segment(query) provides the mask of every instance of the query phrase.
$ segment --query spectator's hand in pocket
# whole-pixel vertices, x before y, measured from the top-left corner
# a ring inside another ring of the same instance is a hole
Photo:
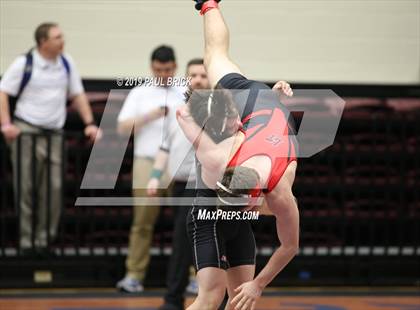
[[[147,186],[147,195],[150,196],[155,196],[157,193],[159,185],[160,184],[159,179],[155,178],[151,178],[148,183]]]

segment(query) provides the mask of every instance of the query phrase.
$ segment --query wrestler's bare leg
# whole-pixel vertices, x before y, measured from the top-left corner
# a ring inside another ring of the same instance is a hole
[[[228,288],[228,292],[229,298],[225,308],[225,310],[233,310],[234,308],[230,303],[236,294],[236,293],[233,291],[243,283],[253,280],[255,272],[255,265],[244,265],[235,267],[227,269]]]
[[[207,72],[209,81],[212,88],[214,88],[218,81],[224,76],[229,73],[238,73],[242,74],[238,66],[232,62],[228,55],[229,45],[229,32],[227,26],[219,9],[215,8],[204,14],[204,33],[205,45],[204,62]]]
[[[197,273],[197,280],[199,287],[198,291],[198,295],[194,301],[186,310],[216,310],[222,302],[224,298],[227,286],[227,282],[226,271],[218,268],[212,267],[201,268]]]

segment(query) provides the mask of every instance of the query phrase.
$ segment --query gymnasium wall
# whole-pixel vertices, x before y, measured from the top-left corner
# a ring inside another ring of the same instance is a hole
[[[361,1],[349,0],[325,1],[277,1],[223,0],[222,5],[224,14],[231,30],[231,56],[249,77],[272,82],[280,78],[299,83],[396,84],[420,84],[420,0]],[[66,51],[75,58],[80,72],[84,78],[111,79],[116,77],[149,75],[149,58],[152,48],[161,43],[173,45],[176,49],[180,67],[179,75],[184,74],[184,66],[189,59],[201,55],[203,43],[201,19],[192,7],[192,0],[151,1],[133,0],[110,1],[78,0],[48,1],[0,0],[0,75],[17,55],[27,50],[33,43],[33,31],[38,24],[45,21],[57,21],[64,31],[66,40]]]

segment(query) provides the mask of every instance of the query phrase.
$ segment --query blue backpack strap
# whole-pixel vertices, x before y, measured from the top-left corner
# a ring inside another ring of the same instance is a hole
[[[18,99],[26,86],[28,84],[32,74],[33,68],[33,55],[32,53],[33,49],[31,49],[25,55],[26,59],[23,76],[21,82],[16,98]],[[70,82],[70,65],[67,59],[62,55],[60,57],[62,61],[66,71],[68,79],[68,85]]]
[[[33,60],[32,49],[25,54],[26,59],[23,76],[22,78],[18,92],[16,96],[16,98],[19,98],[24,89],[29,82],[30,79],[32,74],[33,64]]]
[[[67,96],[69,96],[70,88],[70,65],[68,60],[62,55],[60,55],[60,57],[62,61],[66,71],[67,77]]]
[[[60,55],[60,57],[62,61],[66,71],[68,78],[70,75],[70,65],[68,60],[62,55]]]

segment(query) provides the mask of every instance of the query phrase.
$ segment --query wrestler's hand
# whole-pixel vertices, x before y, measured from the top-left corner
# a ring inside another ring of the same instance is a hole
[[[176,112],[176,117],[179,118],[179,117],[185,120],[191,117],[191,115],[189,111],[189,107],[187,105],[183,105],[179,107]]]
[[[196,124],[191,114],[190,113],[189,107],[187,105],[183,105],[179,107],[176,112],[176,117],[178,122],[181,127],[181,128],[185,128],[192,124]]]
[[[272,89],[274,90],[278,90],[285,94],[285,95],[289,97],[293,96],[293,91],[290,86],[290,84],[285,81],[278,81],[273,87]]]
[[[238,287],[234,290],[237,295],[232,299],[231,304],[235,310],[254,310],[256,306],[256,302],[262,293],[262,289],[259,287],[255,281],[250,281],[244,283]]]

